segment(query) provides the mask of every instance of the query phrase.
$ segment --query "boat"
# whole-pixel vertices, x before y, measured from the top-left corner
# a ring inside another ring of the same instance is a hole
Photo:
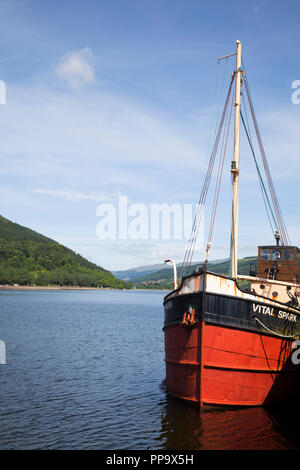
[[[164,326],[166,377],[166,387],[169,394],[200,406],[265,406],[300,397],[300,361],[295,360],[295,353],[300,335],[300,249],[291,245],[276,194],[255,113],[241,52],[242,44],[237,40],[235,53],[218,58],[219,61],[232,56],[237,56],[212,152],[210,158],[193,226],[178,280],[175,262],[170,259],[174,267],[174,289],[164,297]],[[256,166],[261,189],[274,238],[274,243],[258,246],[257,272],[252,268],[247,276],[238,273],[238,216],[240,129],[242,123]],[[232,114],[234,114],[234,132],[233,157],[230,170],[232,175],[232,209],[230,255],[230,272],[223,275],[209,271],[208,262],[226,150],[226,143]],[[194,270],[192,258],[213,169],[218,153],[220,155],[210,227],[203,265]],[[245,112],[249,109],[262,163],[258,164],[248,122]],[[261,169],[262,165],[264,169],[264,178]],[[220,139],[223,143],[220,150]]]

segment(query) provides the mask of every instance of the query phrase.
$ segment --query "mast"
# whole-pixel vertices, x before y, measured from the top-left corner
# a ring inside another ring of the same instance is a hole
[[[238,265],[237,267],[238,259],[238,213],[238,193],[239,171],[239,136],[240,118],[241,96],[241,81],[242,77],[241,58],[241,42],[237,40],[236,45],[237,45],[236,58],[235,85],[235,112],[234,135],[234,151],[233,160],[231,164],[232,182],[232,222],[231,245],[231,277],[236,278],[238,273]]]

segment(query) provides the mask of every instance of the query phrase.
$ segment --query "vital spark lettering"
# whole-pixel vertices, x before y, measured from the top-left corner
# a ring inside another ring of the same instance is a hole
[[[271,316],[275,317],[274,308],[270,307],[262,305],[256,304],[252,304],[254,314],[255,313],[257,313]],[[294,314],[284,311],[279,310],[277,316],[280,319],[284,319],[293,322],[297,323],[297,316]]]

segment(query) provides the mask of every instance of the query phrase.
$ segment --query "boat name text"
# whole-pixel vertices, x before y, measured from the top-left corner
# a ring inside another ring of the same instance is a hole
[[[262,305],[256,304],[252,304],[254,314],[255,313],[257,313],[272,316],[276,316],[276,312],[275,312],[273,307],[270,307]],[[279,310],[277,313],[277,317],[280,319],[286,320],[297,323],[297,316],[294,314],[290,313],[286,311]]]

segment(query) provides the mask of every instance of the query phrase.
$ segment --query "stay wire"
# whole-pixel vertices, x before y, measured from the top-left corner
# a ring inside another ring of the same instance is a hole
[[[272,234],[274,234],[274,230],[278,228],[275,216],[272,209],[268,196],[263,180],[258,164],[253,147],[249,133],[246,127],[246,126],[242,111],[241,112],[241,118],[242,122],[246,135],[251,151],[255,164],[258,176],[261,189],[264,203],[265,205],[266,211],[271,228],[272,232]],[[271,218],[272,217],[274,225],[274,227],[272,223]]]
[[[181,269],[180,276],[181,278],[189,273],[189,271],[191,264],[195,245],[200,226],[200,222],[202,217],[203,211],[203,207],[206,199],[209,186],[214,165],[219,143],[222,130],[227,109],[230,95],[231,93],[234,76],[232,76],[228,92],[226,98],[225,103],[216,138],[212,153],[210,158],[208,167],[203,186],[197,207],[196,212],[193,223],[191,233],[185,254]]]

